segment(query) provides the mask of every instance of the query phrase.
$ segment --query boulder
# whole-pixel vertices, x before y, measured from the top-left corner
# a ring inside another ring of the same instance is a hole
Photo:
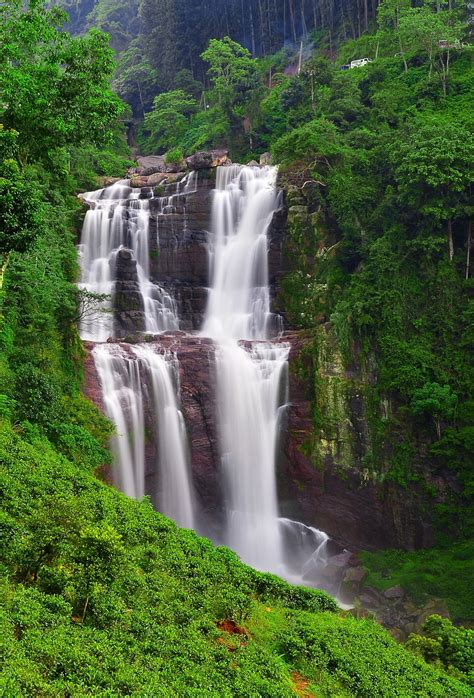
[[[200,151],[187,158],[186,159],[186,163],[189,169],[194,170],[214,168],[215,167],[231,164],[227,150],[212,150],[210,151]]]
[[[264,152],[260,157],[260,165],[263,166],[269,166],[273,164],[273,159],[271,153],[267,152]]]
[[[166,168],[163,156],[155,155],[157,156],[141,156],[137,158],[138,165],[137,172],[145,176],[161,172],[165,172]]]
[[[152,187],[156,186],[160,184],[165,180],[167,179],[167,173],[161,172],[155,172],[157,173],[150,174],[147,179],[148,185],[148,186]]]
[[[361,566],[356,567],[350,567],[345,573],[344,578],[344,582],[352,582],[359,585],[363,582],[367,575],[367,570]]]
[[[177,173],[182,172],[187,169],[187,164],[185,160],[183,158],[183,160],[176,162],[174,162],[166,163],[165,168],[166,173]]]
[[[402,587],[398,585],[387,589],[384,593],[384,597],[388,599],[400,599],[404,597],[405,593]]]
[[[149,186],[148,182],[148,178],[149,177],[136,174],[131,177],[130,182],[130,186],[133,188],[140,188]]]
[[[259,163],[255,160],[251,160],[247,165],[249,167],[258,167]]]
[[[99,178],[100,186],[104,188],[105,188],[110,186],[114,184],[119,181],[120,181],[121,177],[101,177]]]

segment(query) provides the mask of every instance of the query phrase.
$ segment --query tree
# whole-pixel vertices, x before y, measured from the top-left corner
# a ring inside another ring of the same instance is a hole
[[[10,251],[24,252],[33,242],[42,228],[42,206],[38,195],[31,183],[23,175],[15,158],[18,154],[17,138],[19,134],[15,131],[4,129],[0,123],[0,264],[1,268],[0,279],[0,286]]]
[[[451,261],[454,255],[453,220],[463,215],[469,201],[470,187],[474,174],[474,138],[468,129],[442,114],[429,114],[417,117],[408,125],[405,135],[393,145],[391,155],[401,203],[416,209],[436,226],[447,225],[449,257]]]
[[[450,49],[460,42],[465,26],[456,20],[452,12],[444,11],[436,12],[428,4],[420,7],[408,8],[401,13],[398,26],[399,32],[404,45],[409,46],[413,55],[421,51],[427,54],[429,66],[429,80],[438,60],[440,68],[440,76],[444,95],[446,95],[449,71]],[[440,44],[443,40],[447,45]]]
[[[253,128],[258,118],[261,94],[263,87],[260,78],[257,61],[252,58],[249,51],[228,37],[221,40],[211,39],[208,48],[200,56],[210,65],[208,75],[211,81],[212,88],[209,94],[209,101],[217,106],[222,112],[228,123],[227,132],[229,141],[234,140],[234,133],[239,130],[236,124],[239,120],[249,140],[250,149],[253,147]]]
[[[182,90],[175,90],[162,93],[154,99],[152,112],[145,114],[144,125],[149,134],[146,141],[147,146],[154,151],[159,150],[165,151],[179,144],[185,133],[189,123],[189,116],[197,110],[198,106],[196,100]]]
[[[225,110],[230,109],[238,102],[242,102],[250,89],[258,85],[259,79],[256,60],[252,58],[249,51],[228,37],[221,40],[211,39],[208,48],[200,55],[209,65],[208,75],[211,80],[214,95],[219,103]]]
[[[411,402],[411,411],[414,416],[428,415],[434,418],[438,440],[441,436],[441,422],[443,419],[448,420],[452,419],[457,402],[457,396],[451,389],[449,385],[440,385],[437,383],[425,383],[422,388],[414,390]]]
[[[31,0],[26,6],[19,0],[9,0],[0,8],[0,43],[2,47],[0,58],[0,117],[6,127],[19,131],[18,141],[22,160],[29,156],[43,159],[58,148],[71,145],[79,146],[85,143],[102,144],[110,135],[110,125],[122,109],[121,101],[111,91],[109,81],[114,67],[113,54],[108,45],[108,36],[96,30],[82,37],[73,38],[61,28],[68,16],[56,8],[47,9],[44,0]]]

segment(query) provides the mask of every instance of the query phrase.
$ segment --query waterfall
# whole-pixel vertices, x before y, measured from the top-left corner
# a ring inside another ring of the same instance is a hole
[[[275,188],[276,168],[252,168],[236,165],[229,167],[218,167],[212,214],[212,234],[209,242],[210,280],[209,299],[202,333],[220,341],[246,339],[266,339],[271,331],[271,321],[267,257],[267,229],[276,206],[276,193]]]
[[[186,429],[183,417],[177,402],[177,395],[180,389],[175,387],[175,383],[178,379],[177,362],[171,354],[159,355],[148,346],[135,346],[133,350],[141,365],[148,372],[150,380],[146,382],[151,385],[155,418],[155,433],[158,446],[158,471],[160,486],[158,506],[161,511],[176,521],[181,527],[192,528],[194,524],[194,508],[187,447]]]
[[[222,343],[217,355],[218,408],[224,485],[227,497],[227,520],[226,543],[240,555],[245,562],[263,570],[279,571],[283,560],[282,542],[278,522],[278,511],[275,472],[275,461],[280,415],[284,408],[288,349],[287,345],[253,344],[251,351],[247,351],[236,343]]]
[[[255,342],[248,351],[238,340],[266,340],[271,330],[271,321],[267,258],[267,230],[276,207],[275,168],[232,167],[218,168],[212,210],[212,229],[209,245],[209,259],[211,286],[202,334],[212,336],[217,344],[217,409],[221,447],[221,461],[226,497],[226,521],[225,542],[239,553],[244,561],[263,570],[281,571],[283,563],[283,550],[278,511],[275,466],[280,416],[286,402],[288,346],[284,344]]]
[[[82,337],[96,341],[92,353],[101,385],[105,410],[117,429],[112,441],[114,464],[112,473],[116,486],[131,497],[140,498],[148,494],[158,509],[185,527],[203,527],[217,541],[234,549],[245,562],[259,569],[276,573],[295,583],[328,584],[321,572],[328,559],[328,535],[316,529],[280,516],[277,492],[277,464],[281,433],[289,398],[288,360],[290,345],[281,338],[282,320],[271,312],[268,264],[268,230],[278,203],[276,192],[276,168],[233,165],[217,168],[208,245],[209,289],[206,311],[198,345],[208,346],[211,339],[215,348],[217,437],[220,459],[218,496],[222,495],[225,520],[220,532],[194,492],[185,422],[180,408],[179,361],[170,348],[181,346],[179,336],[140,344],[104,342],[114,331],[112,307],[115,286],[121,249],[129,250],[125,259],[137,266],[133,284],[139,288],[144,316],[143,331],[154,334],[179,328],[174,299],[150,279],[150,234],[167,235],[167,246],[187,240],[186,195],[197,191],[198,176],[194,171],[181,181],[167,188],[168,196],[152,197],[150,188],[132,189],[128,179],[84,196],[90,207],[84,222],[81,244],[82,288],[109,295],[108,311],[81,325]],[[150,209],[156,232],[150,228]]]
[[[145,493],[145,425],[142,387],[139,362],[117,344],[97,344],[93,350],[93,357],[101,385],[104,404],[107,415],[115,426],[116,433],[112,438],[111,443],[114,460],[113,476],[116,486],[130,497],[141,498]]]
[[[152,346],[139,345],[131,346],[129,352],[114,344],[97,344],[92,351],[101,384],[106,413],[116,426],[116,434],[112,440],[114,459],[113,475],[116,486],[129,496],[141,499],[145,493],[145,464],[146,412],[151,411],[153,416],[156,469],[159,485],[154,497],[160,510],[172,518],[181,526],[192,528],[194,523],[194,508],[184,421],[177,401],[177,362],[170,353],[157,354]],[[149,385],[151,396],[145,394]]]
[[[281,320],[271,313],[268,273],[268,229],[277,206],[276,169],[236,166],[218,168],[212,210],[212,228],[208,246],[209,256],[210,289],[202,334],[212,337],[216,341],[217,397],[217,415],[220,439],[221,466],[225,496],[226,521],[223,541],[238,553],[245,562],[261,570],[277,573],[293,582],[314,581],[326,561],[327,534],[302,523],[279,517],[276,475],[276,465],[282,419],[288,400],[288,365],[289,345],[281,341],[271,341],[281,330]]]
[[[175,301],[163,288],[151,281],[149,271],[149,200],[141,197],[141,189],[130,188],[128,180],[123,180],[106,188],[83,194],[82,198],[90,207],[85,216],[79,248],[81,268],[81,279],[79,287],[87,291],[102,294],[107,294],[108,298],[103,302],[101,310],[83,318],[80,325],[80,332],[83,339],[94,341],[103,341],[114,334],[114,325],[112,309],[112,300],[117,273],[117,252],[124,248],[130,249],[136,262],[137,281],[144,308],[145,330],[151,334],[167,330],[179,329]]]

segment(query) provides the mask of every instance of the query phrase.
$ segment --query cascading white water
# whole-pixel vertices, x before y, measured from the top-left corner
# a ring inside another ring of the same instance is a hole
[[[113,474],[117,487],[130,497],[141,498],[145,493],[145,407],[146,397],[143,392],[149,385],[154,410],[155,444],[157,455],[158,490],[157,497],[159,509],[172,518],[183,527],[194,527],[194,509],[192,488],[190,478],[184,421],[177,401],[176,372],[177,366],[172,354],[156,354],[152,346],[132,345],[129,352],[114,344],[98,344],[92,350],[101,385],[106,412],[115,425],[117,433],[112,440],[114,463]]]
[[[202,333],[217,340],[217,389],[218,417],[227,514],[225,542],[239,553],[243,560],[261,569],[281,572],[284,557],[278,517],[275,465],[279,418],[286,401],[285,394],[288,346],[281,343],[254,343],[249,351],[239,344],[239,340],[266,340],[270,331],[270,301],[267,258],[267,230],[276,206],[275,168],[232,167],[218,168],[212,215],[212,234],[209,245],[211,289]]]
[[[105,409],[108,416],[115,426],[116,432],[111,441],[114,460],[113,478],[117,487],[130,497],[139,498],[143,497],[145,492],[145,426],[143,397],[139,362],[131,355],[115,344],[97,344],[93,350],[93,357],[101,385]]]
[[[270,304],[267,256],[267,229],[276,206],[276,194],[275,190],[276,168],[252,168],[236,165],[229,167],[218,167],[212,214],[212,235],[209,242],[210,280],[209,299],[202,333],[221,341],[245,339],[265,339],[269,336]]]
[[[149,279],[149,200],[140,197],[142,190],[130,188],[128,180],[122,180],[109,187],[92,192],[85,193],[82,197],[90,206],[84,221],[79,249],[81,266],[81,279],[79,287],[91,292],[113,296],[116,273],[116,254],[122,248],[130,248],[137,263],[138,283],[144,306],[146,331],[155,333],[167,330],[179,329],[175,301],[164,289]],[[111,311],[112,303],[107,299],[102,306],[103,312],[96,313],[91,317],[84,317],[80,325],[81,338],[93,341],[103,341],[113,334],[113,315]]]
[[[286,400],[282,390],[286,384],[288,347],[284,345],[261,344],[253,345],[251,351],[247,351],[236,343],[220,344],[217,359],[218,414],[221,440],[222,463],[227,502],[227,520],[226,543],[240,555],[245,562],[263,570],[280,571],[283,559],[282,539],[278,522],[278,511],[275,474],[275,461],[280,415]]]
[[[218,168],[212,214],[212,228],[209,244],[209,261],[211,285],[202,333],[214,338],[217,344],[216,360],[217,374],[217,410],[227,517],[224,541],[247,563],[262,570],[276,572],[295,583],[316,578],[316,570],[325,564],[327,534],[303,524],[279,517],[276,478],[276,463],[281,418],[288,400],[288,343],[267,341],[278,332],[281,325],[271,312],[267,260],[268,246],[267,231],[277,205],[275,168],[251,168],[238,166]]]
[[[147,369],[150,380],[146,382],[151,386],[153,397],[155,416],[156,441],[158,445],[158,463],[159,487],[158,504],[160,511],[172,518],[182,527],[192,528],[194,524],[194,509],[192,488],[189,467],[189,456],[187,450],[187,442],[186,429],[181,411],[179,409],[176,396],[179,392],[174,383],[177,378],[177,364],[171,354],[159,355],[147,346],[136,346],[132,349],[140,361],[142,367]]]

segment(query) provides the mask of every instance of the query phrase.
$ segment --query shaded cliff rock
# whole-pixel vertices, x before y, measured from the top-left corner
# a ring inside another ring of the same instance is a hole
[[[114,308],[114,335],[120,337],[134,331],[145,331],[145,316],[143,299],[139,286],[137,272],[137,263],[131,250],[123,248],[117,251],[115,260],[116,280],[114,284],[113,304]]]
[[[434,545],[433,512],[435,505],[448,501],[450,486],[447,480],[434,475],[428,452],[428,444],[419,439],[409,454],[394,451],[402,437],[396,433],[387,438],[393,418],[393,406],[387,396],[381,395],[377,386],[377,356],[362,353],[352,337],[343,355],[330,321],[328,290],[319,271],[331,261],[338,244],[320,206],[321,186],[316,182],[306,182],[303,187],[285,183],[287,225],[284,253],[289,265],[289,273],[284,280],[284,293],[280,301],[286,310],[288,322],[312,328],[300,333],[294,351],[291,400],[297,403],[289,424],[290,436],[285,448],[287,464],[280,477],[282,508],[289,517],[300,511],[303,520],[324,530],[345,545],[373,549],[392,547],[412,549]]]

